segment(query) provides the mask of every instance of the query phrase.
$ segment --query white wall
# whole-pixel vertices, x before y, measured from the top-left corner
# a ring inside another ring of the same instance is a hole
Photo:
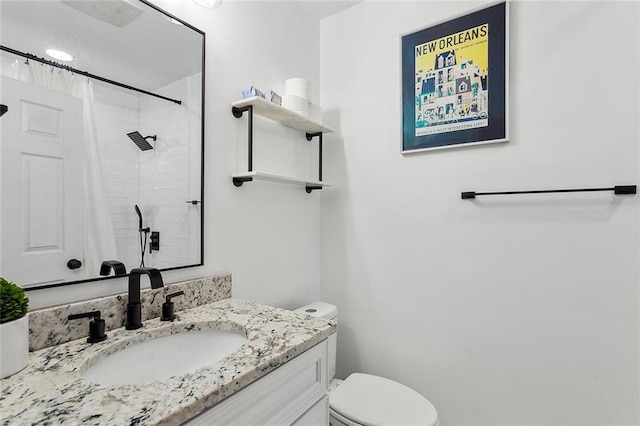
[[[511,141],[507,144],[451,149],[402,156],[400,152],[400,36],[477,7],[481,3],[368,1],[321,21],[321,98],[327,124],[339,130],[326,138],[326,179],[338,185],[321,197],[323,298],[339,306],[338,376],[361,370],[402,381],[429,398],[439,410],[442,425],[639,425],[639,400],[639,264],[640,197],[618,197],[605,193],[460,199],[460,191],[593,187],[639,183],[639,5],[635,2],[516,2],[511,9]]]
[[[233,273],[233,293],[235,297],[291,308],[318,298],[320,293],[320,228],[319,193],[306,194],[302,188],[253,181],[237,189],[231,182],[231,173],[246,170],[247,118],[237,119],[231,115],[231,103],[241,98],[241,90],[252,84],[264,90],[271,89],[283,94],[284,80],[290,77],[307,77],[312,83],[311,99],[318,101],[319,63],[319,23],[294,2],[224,2],[218,9],[204,9],[189,2],[157,0],[156,4],[184,19],[205,32],[207,42],[205,96],[206,107],[205,188],[205,267],[192,271],[191,275],[227,271]],[[309,171],[314,146],[309,144],[301,133],[254,117],[254,168],[302,176]]]
[[[310,16],[299,4],[292,2],[226,2],[218,9],[203,9],[190,1],[156,0],[156,4],[206,32],[205,137],[205,266],[163,273],[166,282],[227,272],[233,273],[233,293],[236,297],[293,309],[320,297],[320,223],[319,190],[307,195],[302,187],[255,182],[236,188],[231,181],[231,173],[246,170],[246,118],[236,120],[231,113],[231,103],[241,98],[241,90],[250,85],[283,93],[285,79],[292,77],[305,77],[311,81],[311,100],[317,102],[319,98],[319,22]],[[254,141],[255,147],[254,162],[255,168],[305,177],[312,168],[317,145],[307,142],[303,134],[256,117]],[[108,281],[40,291],[29,291],[32,308],[126,291],[126,280],[114,279]]]

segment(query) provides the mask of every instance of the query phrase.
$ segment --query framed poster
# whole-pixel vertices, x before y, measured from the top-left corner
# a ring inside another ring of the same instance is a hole
[[[401,150],[403,154],[421,151],[508,141],[508,7],[505,1],[403,36],[401,40],[402,110],[403,133]]]

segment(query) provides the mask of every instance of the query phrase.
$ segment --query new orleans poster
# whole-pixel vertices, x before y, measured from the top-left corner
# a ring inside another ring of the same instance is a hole
[[[507,47],[506,2],[495,5],[402,37],[403,153],[472,144],[507,141]]]

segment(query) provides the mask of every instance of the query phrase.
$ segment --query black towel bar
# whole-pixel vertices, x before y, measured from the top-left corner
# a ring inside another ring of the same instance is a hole
[[[556,193],[583,192],[613,191],[615,195],[631,195],[637,193],[637,185],[621,185],[608,188],[595,188],[573,189],[542,190],[516,191],[490,192],[476,192],[472,191],[468,192],[461,192],[461,199],[474,199],[478,196],[491,195],[502,195],[525,194]]]

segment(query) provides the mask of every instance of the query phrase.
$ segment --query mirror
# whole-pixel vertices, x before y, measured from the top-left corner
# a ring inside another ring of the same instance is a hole
[[[144,0],[78,0],[0,1],[1,136],[0,159],[0,275],[28,290],[113,278],[141,266],[167,270],[203,265],[202,211],[203,189],[204,33]],[[46,49],[60,50],[69,56],[64,56]]]

